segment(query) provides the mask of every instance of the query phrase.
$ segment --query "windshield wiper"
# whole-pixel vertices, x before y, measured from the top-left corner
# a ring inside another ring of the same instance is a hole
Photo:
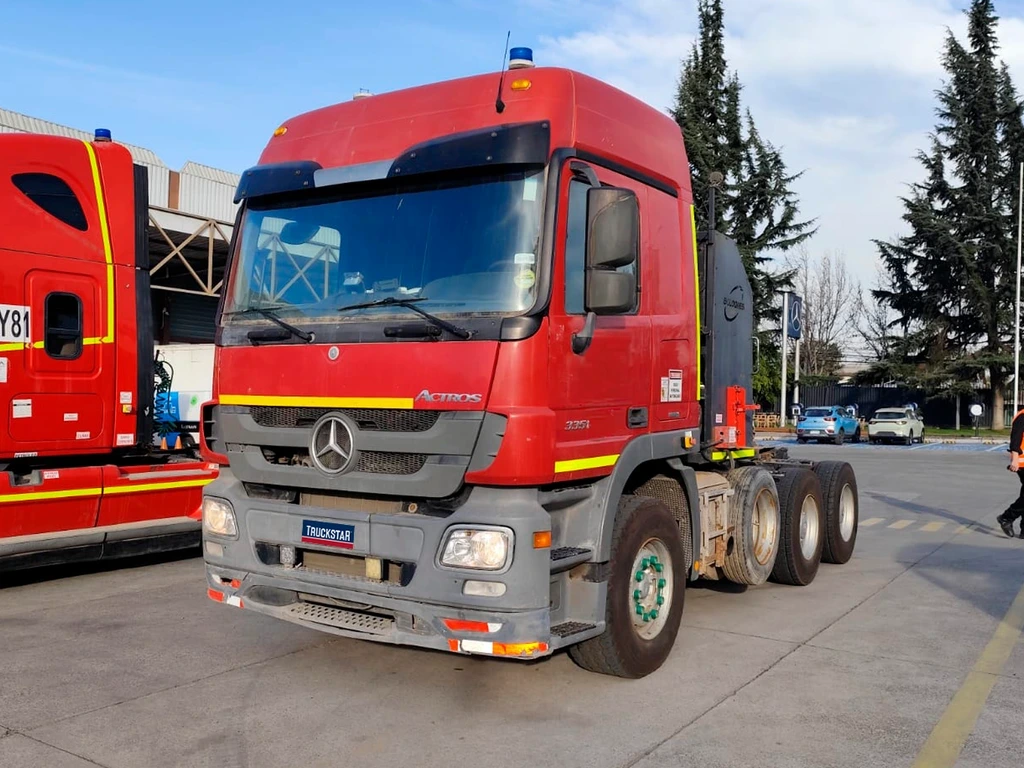
[[[297,327],[285,321],[278,316],[275,311],[278,307],[271,308],[254,306],[244,309],[226,313],[232,315],[259,314],[270,320],[284,330],[307,343],[313,342],[314,338],[313,334]],[[250,340],[254,339],[253,335],[254,331],[249,333]]]
[[[416,302],[426,301],[429,297],[412,297],[403,299],[394,297],[386,297],[380,299],[339,307],[337,311],[342,311],[383,306],[399,306],[412,310],[423,317],[437,327],[447,331],[458,338],[467,339],[472,337],[472,332],[451,323],[416,306]]]

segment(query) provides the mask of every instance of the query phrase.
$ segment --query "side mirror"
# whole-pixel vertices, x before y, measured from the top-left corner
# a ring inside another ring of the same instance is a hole
[[[638,257],[639,245],[639,205],[635,193],[626,189],[607,187],[594,187],[588,190],[587,204],[586,273],[586,309],[597,314],[626,312],[634,306],[636,299],[636,279],[634,275],[616,272],[618,268],[635,263]]]

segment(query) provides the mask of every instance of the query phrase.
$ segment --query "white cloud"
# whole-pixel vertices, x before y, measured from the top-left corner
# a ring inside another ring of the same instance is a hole
[[[913,154],[926,145],[933,125],[934,90],[942,84],[941,51],[947,28],[962,36],[965,29],[962,0],[731,0],[726,3],[726,56],[744,84],[744,98],[764,136],[782,148],[790,169],[806,171],[796,185],[804,216],[818,219],[819,229],[811,249],[844,250],[859,278],[871,282],[877,261],[872,239],[886,239],[903,230],[900,197],[921,174]],[[573,67],[603,79],[662,109],[672,103],[681,60],[689,54],[696,31],[695,1],[663,0],[573,0],[561,4],[561,17],[574,16],[579,30],[573,33],[541,40],[537,62]],[[1001,53],[1014,71],[1024,75],[1024,18],[1008,17],[1008,9],[999,6]]]

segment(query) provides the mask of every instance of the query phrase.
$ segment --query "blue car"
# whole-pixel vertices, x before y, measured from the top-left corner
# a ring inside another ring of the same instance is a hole
[[[827,441],[839,445],[849,439],[859,443],[861,436],[860,422],[854,407],[844,408],[837,406],[829,407],[811,407],[798,417],[797,438],[799,443],[805,443],[813,439],[820,443]]]

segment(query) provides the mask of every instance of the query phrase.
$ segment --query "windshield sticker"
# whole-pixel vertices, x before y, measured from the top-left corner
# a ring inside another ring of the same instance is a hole
[[[536,261],[536,257],[534,253],[516,253],[514,256],[514,264],[519,265],[533,265]]]
[[[27,343],[29,339],[29,306],[0,304],[0,342],[20,342]]]
[[[523,193],[522,197],[523,201],[530,202],[535,202],[537,199],[540,182],[539,176],[531,176],[524,179]]]
[[[517,287],[521,289],[527,289],[532,288],[536,281],[535,273],[529,269],[524,269],[514,277],[514,282]]]

